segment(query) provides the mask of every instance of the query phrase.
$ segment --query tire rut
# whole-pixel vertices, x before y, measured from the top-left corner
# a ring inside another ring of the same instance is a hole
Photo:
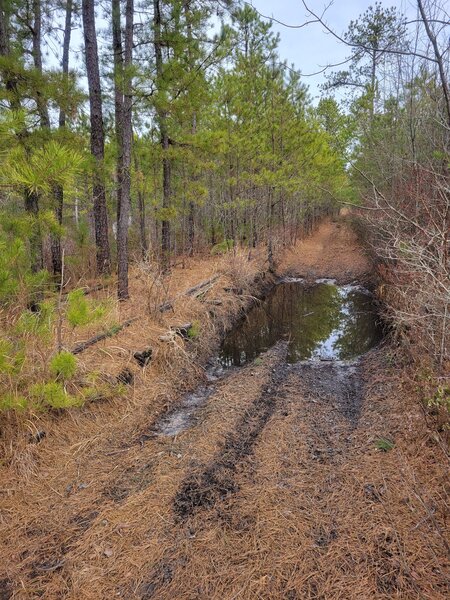
[[[241,418],[234,430],[227,435],[222,449],[211,462],[198,472],[192,473],[185,479],[175,497],[173,504],[175,514],[182,520],[186,519],[199,509],[212,507],[219,501],[239,490],[235,480],[235,475],[238,465],[250,454],[262,431],[269,420],[283,395],[279,389],[285,378],[288,367],[285,362],[287,347],[286,343],[279,343],[277,363],[273,369],[268,382],[260,395]]]

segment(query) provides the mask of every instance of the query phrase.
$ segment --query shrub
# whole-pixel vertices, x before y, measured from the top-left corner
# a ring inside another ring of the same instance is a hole
[[[86,325],[100,318],[105,314],[106,310],[105,306],[93,306],[86,298],[82,290],[78,289],[69,293],[68,298],[67,318],[70,324],[74,327]]]
[[[52,374],[59,378],[67,380],[74,376],[77,368],[77,362],[75,356],[71,352],[65,351],[61,351],[53,357],[50,363],[50,370]]]
[[[198,338],[200,334],[201,328],[200,323],[198,320],[194,320],[189,328],[187,332],[188,337],[193,340]]]
[[[221,242],[213,246],[211,250],[211,255],[217,255],[225,253],[234,248],[234,240],[230,239],[226,239]]]
[[[0,399],[0,411],[5,411],[10,410],[21,411],[26,409],[28,405],[27,399],[18,395],[11,393],[5,393]]]
[[[57,382],[49,382],[47,383],[41,383],[33,385],[30,390],[30,393],[32,397],[39,405],[44,406],[46,405],[55,409],[60,409],[73,407],[82,404],[82,400],[67,393],[62,384]]]

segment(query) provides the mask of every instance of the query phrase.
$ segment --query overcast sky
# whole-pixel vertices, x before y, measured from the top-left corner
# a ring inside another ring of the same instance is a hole
[[[349,49],[324,30],[320,24],[311,24],[299,29],[292,29],[273,22],[273,29],[280,33],[280,55],[282,59],[286,59],[304,74],[315,73],[327,64],[340,62],[349,55]],[[311,19],[300,0],[250,0],[248,3],[253,5],[261,14],[269,16],[290,25],[299,25]],[[325,20],[337,34],[342,34],[347,28],[350,21],[354,20],[370,6],[375,4],[375,0],[335,0],[325,14]],[[401,12],[414,18],[415,12],[414,3],[407,0],[401,1],[390,1],[383,0],[382,5],[388,7],[394,6]],[[314,99],[320,92],[318,87],[324,80],[324,74],[311,77],[305,77],[304,82],[310,86],[310,94]],[[321,0],[310,0],[306,3],[317,13],[321,13],[324,6],[329,3]]]

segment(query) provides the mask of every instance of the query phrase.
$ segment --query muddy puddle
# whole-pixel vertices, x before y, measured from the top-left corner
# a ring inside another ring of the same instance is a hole
[[[152,434],[172,437],[177,435],[195,424],[197,414],[199,409],[204,406],[211,395],[215,392],[216,388],[215,383],[221,380],[230,370],[223,367],[217,357],[210,358],[205,370],[205,383],[200,385],[192,392],[187,393],[183,395],[179,403],[160,418],[156,424]]]
[[[243,320],[239,321],[224,339],[218,357],[212,360],[206,372],[207,383],[200,386],[193,392],[185,395],[177,406],[164,416],[156,426],[154,433],[164,436],[175,436],[194,425],[199,409],[204,406],[216,388],[215,382],[223,378],[230,368],[243,366],[271,348],[281,340],[288,344],[286,362],[291,364],[303,361],[332,361],[336,367],[363,354],[378,343],[382,336],[382,328],[372,296],[365,288],[357,285],[338,286],[333,280],[319,279],[313,285],[307,284],[301,279],[290,278],[282,281],[273,288],[265,300],[253,307]]]
[[[382,336],[382,329],[371,294],[363,287],[356,285],[339,286],[332,280],[319,280],[313,285],[306,285],[303,281],[291,278],[276,285],[263,302],[253,307],[246,316],[225,338],[220,353],[220,362],[225,367],[240,366],[253,360],[273,346],[279,340],[288,340],[288,352],[287,361],[292,364],[302,360],[348,360],[363,354],[378,343]]]
[[[197,410],[203,406],[214,391],[214,387],[202,385],[198,387],[195,391],[184,395],[179,405],[162,418],[158,426],[157,431],[158,435],[169,436],[174,436],[186,429],[194,423]]]

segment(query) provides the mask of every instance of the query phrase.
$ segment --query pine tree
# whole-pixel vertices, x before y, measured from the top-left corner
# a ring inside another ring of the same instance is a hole
[[[93,0],[82,0],[82,11],[86,70],[88,82],[90,111],[90,129],[91,151],[95,160],[93,192],[93,207],[95,227],[95,236],[97,252],[97,268],[99,273],[107,275],[110,271],[110,254],[108,232],[108,222],[104,176],[104,128],[102,98],[95,19],[95,4]]]

